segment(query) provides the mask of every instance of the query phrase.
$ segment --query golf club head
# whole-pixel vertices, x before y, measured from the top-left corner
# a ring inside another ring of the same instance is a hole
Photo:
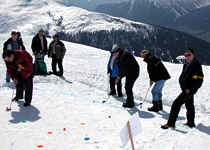
[[[12,108],[7,108],[6,111],[10,111],[11,109]]]

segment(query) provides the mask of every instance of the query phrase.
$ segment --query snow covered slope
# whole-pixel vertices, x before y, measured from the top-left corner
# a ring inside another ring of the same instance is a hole
[[[182,65],[176,64],[164,63],[168,69],[172,77],[166,84],[163,93],[164,111],[157,113],[152,113],[147,111],[147,107],[151,106],[152,93],[149,93],[145,104],[141,110],[139,104],[144,96],[149,86],[149,79],[146,69],[146,65],[141,58],[136,58],[140,66],[140,75],[134,87],[134,92],[136,107],[132,109],[124,109],[120,106],[126,100],[122,98],[110,97],[107,104],[103,104],[102,101],[107,99],[107,82],[106,67],[110,53],[95,48],[67,42],[64,42],[67,49],[67,53],[64,59],[64,78],[60,78],[55,76],[35,76],[34,81],[34,90],[32,106],[23,109],[23,101],[12,104],[12,111],[6,113],[5,108],[9,105],[14,87],[12,83],[8,84],[5,83],[5,74],[6,70],[3,60],[0,58],[0,93],[1,97],[0,102],[0,150],[38,150],[36,149],[50,150],[123,150],[119,135],[120,131],[127,121],[134,113],[138,112],[140,116],[143,127],[143,132],[134,139],[135,150],[155,150],[159,149],[164,150],[196,150],[200,149],[205,150],[209,149],[210,145],[210,102],[209,98],[210,94],[210,81],[209,77],[210,71],[210,66],[203,66],[203,70],[205,75],[205,79],[202,87],[195,96],[196,120],[197,127],[193,129],[184,128],[181,124],[186,122],[185,115],[186,112],[184,106],[181,111],[176,130],[164,130],[160,129],[160,125],[166,123],[172,102],[180,92],[178,78],[182,70]],[[23,34],[23,40],[27,50],[31,53],[30,46],[32,36]],[[10,35],[10,33],[0,35],[0,46]],[[47,58],[45,60],[47,64],[48,70],[51,70],[51,60]],[[130,150],[131,146],[129,142],[125,150]],[[36,146],[44,146],[40,149]],[[87,141],[83,139],[91,138]],[[48,42],[52,41],[48,38]]]

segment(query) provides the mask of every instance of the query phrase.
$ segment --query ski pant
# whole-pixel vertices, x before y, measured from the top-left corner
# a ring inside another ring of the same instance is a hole
[[[130,105],[134,105],[134,104],[133,89],[132,91],[135,82],[139,75],[139,71],[135,73],[134,73],[130,76],[126,76],[125,87],[127,98],[127,103]]]
[[[185,104],[185,106],[187,110],[187,115],[186,113],[188,126],[189,125],[195,125],[194,122],[195,115],[194,100],[194,95],[190,94],[186,94],[185,92],[182,92],[175,100],[172,105],[169,117],[169,119],[167,124],[171,126],[175,126],[175,123],[177,118],[182,105]]]
[[[28,79],[24,79],[19,73],[18,78],[18,82],[16,86],[16,97],[21,98],[23,98],[23,93],[25,90],[25,102],[27,103],[31,103],[33,91],[33,75],[31,75]]]
[[[155,101],[162,100],[162,90],[166,81],[167,80],[158,80],[160,81],[156,81],[152,90],[152,94],[154,102]]]
[[[57,59],[55,54],[53,54],[52,57],[52,69],[54,74],[57,74],[56,68],[58,63],[58,67],[60,71],[59,70],[60,73],[58,74],[62,76],[63,74],[63,70],[62,59]]]
[[[109,93],[116,94],[115,83],[115,82],[117,78],[118,77],[110,77],[110,88],[111,92]],[[118,81],[117,87],[118,95],[122,95],[122,87],[121,78],[119,82]]]

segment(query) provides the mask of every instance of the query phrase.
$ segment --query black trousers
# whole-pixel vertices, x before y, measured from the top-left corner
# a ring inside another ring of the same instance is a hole
[[[52,57],[52,69],[54,74],[57,74],[56,68],[58,63],[58,67],[60,71],[59,70],[59,75],[63,75],[63,70],[62,59],[57,59],[55,54],[53,54]]]
[[[115,82],[117,78],[118,77],[110,77],[110,88],[111,92],[109,93],[116,94],[115,83]],[[118,81],[117,87],[118,95],[122,95],[122,87],[121,78],[119,82]]]
[[[168,122],[167,124],[171,126],[175,126],[175,123],[179,113],[182,105],[185,104],[185,106],[187,110],[187,115],[186,113],[188,126],[189,125],[193,125],[191,126],[195,125],[194,121],[195,117],[194,98],[194,95],[190,94],[186,94],[185,92],[182,92],[175,100],[172,105],[170,113]]]
[[[25,90],[25,102],[27,103],[31,103],[33,91],[33,75],[28,78],[29,79],[25,79],[20,75],[18,75],[18,82],[16,86],[16,97],[21,98],[23,97],[23,93]]]
[[[134,104],[133,89],[132,91],[135,82],[139,75],[139,72],[135,72],[137,73],[132,74],[132,76],[126,76],[125,88],[127,97],[127,103],[131,105],[135,105]]]

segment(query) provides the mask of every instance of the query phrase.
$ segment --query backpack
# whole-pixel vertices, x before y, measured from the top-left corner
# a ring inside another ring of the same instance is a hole
[[[38,57],[34,64],[34,74],[37,75],[47,75],[47,69],[46,64],[42,58],[38,56]]]

